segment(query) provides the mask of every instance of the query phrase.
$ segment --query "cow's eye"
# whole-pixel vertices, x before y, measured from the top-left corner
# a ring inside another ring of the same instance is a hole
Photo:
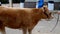
[[[45,11],[44,13],[48,18],[48,15]]]

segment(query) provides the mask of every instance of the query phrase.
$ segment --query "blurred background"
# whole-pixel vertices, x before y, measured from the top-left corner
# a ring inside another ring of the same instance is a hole
[[[53,19],[51,21],[45,21],[45,20],[39,21],[39,23],[36,25],[36,27],[33,29],[33,32],[32,32],[33,34],[60,34],[60,18],[59,17],[60,17],[60,15],[57,14],[54,14],[54,17],[57,17]],[[7,7],[19,7],[19,8],[36,8],[37,5],[40,5],[38,4],[39,0],[0,0],[0,4],[1,6],[7,6]],[[47,5],[49,9],[54,11],[60,11],[60,0],[41,0],[44,1],[44,4]],[[11,29],[6,27],[6,32],[7,34],[22,34],[22,31],[17,29]],[[58,18],[59,18],[58,24],[57,23]],[[52,32],[50,32],[54,28],[54,30]],[[55,25],[57,26],[55,27]],[[56,24],[57,24],[57,25]],[[55,27],[55,28],[54,27]]]
[[[36,8],[36,4],[39,0],[24,0],[24,8]],[[60,7],[60,0],[44,0],[44,3],[46,3],[46,5],[48,5],[49,1],[53,1],[54,2],[54,8],[55,10],[59,10],[59,7]],[[0,0],[1,3],[2,3],[2,5],[4,5],[4,6],[10,6],[6,4],[9,4],[9,0]],[[15,5],[15,7],[19,7],[20,5],[19,5],[21,0],[12,0],[13,4],[17,4],[17,5]],[[4,5],[5,4],[5,5]],[[13,6],[14,6],[14,5]]]

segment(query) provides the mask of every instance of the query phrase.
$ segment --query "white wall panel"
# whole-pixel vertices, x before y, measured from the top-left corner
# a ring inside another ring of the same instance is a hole
[[[44,0],[45,2],[52,1],[56,2],[60,2],[60,0]],[[39,0],[24,0],[27,2],[37,2]]]

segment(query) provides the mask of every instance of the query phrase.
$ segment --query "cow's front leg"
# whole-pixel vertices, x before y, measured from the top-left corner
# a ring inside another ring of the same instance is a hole
[[[31,34],[32,34],[32,30],[33,28],[29,29],[28,28],[28,33]]]
[[[27,28],[23,28],[23,34],[27,34]]]
[[[32,34],[32,31],[35,26],[34,23],[32,27],[31,25],[29,29],[28,27],[28,33],[31,34]]]

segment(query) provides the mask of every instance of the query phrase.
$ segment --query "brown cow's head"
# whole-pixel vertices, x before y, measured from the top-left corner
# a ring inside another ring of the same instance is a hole
[[[34,13],[35,16],[33,16],[37,19],[51,19],[52,17],[51,13],[48,9],[47,7],[42,7],[44,8],[33,9]]]
[[[51,11],[50,13],[47,7],[43,7],[42,9],[41,16],[42,19],[49,19],[53,18],[51,14]]]
[[[47,7],[42,7],[44,8],[39,8],[39,11],[38,10],[37,13],[39,12],[40,17],[42,19],[52,19],[53,18],[50,11],[49,11]]]

